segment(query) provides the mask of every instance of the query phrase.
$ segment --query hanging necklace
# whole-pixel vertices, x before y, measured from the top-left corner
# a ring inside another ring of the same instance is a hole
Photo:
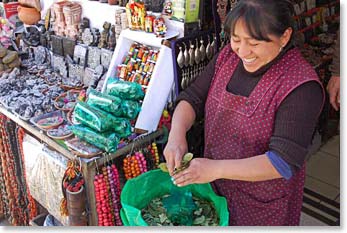
[[[224,44],[225,36],[224,29],[224,25],[227,13],[227,8],[228,0],[218,0],[217,3],[217,12],[219,16],[220,22],[221,31],[220,32],[220,36],[219,34],[222,44]]]

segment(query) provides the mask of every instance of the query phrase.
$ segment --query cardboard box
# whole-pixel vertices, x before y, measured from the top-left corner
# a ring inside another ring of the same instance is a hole
[[[199,20],[200,4],[200,0],[173,0],[172,3],[173,3],[173,7],[172,8],[173,12],[172,19],[187,23],[198,22]]]

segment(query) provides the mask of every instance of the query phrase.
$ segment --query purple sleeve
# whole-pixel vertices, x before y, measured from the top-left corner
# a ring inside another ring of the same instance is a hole
[[[289,180],[292,176],[293,174],[291,168],[288,163],[283,160],[276,152],[272,151],[267,151],[266,154],[272,164],[281,176],[287,180]]]

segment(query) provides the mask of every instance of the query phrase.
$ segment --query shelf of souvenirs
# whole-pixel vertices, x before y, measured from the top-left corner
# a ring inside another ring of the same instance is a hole
[[[293,18],[296,20],[302,17],[307,17],[312,16],[312,15],[321,11],[325,8],[329,8],[335,6],[341,2],[338,0],[336,1],[334,1],[323,5],[318,7],[315,7],[298,15],[295,15]]]
[[[316,28],[322,24],[322,21],[318,21],[314,23],[299,30],[299,32],[305,33],[303,32],[310,30],[311,30]],[[325,21],[328,22],[334,21],[339,19],[340,15],[341,14],[337,13],[336,14],[329,16],[325,17]]]

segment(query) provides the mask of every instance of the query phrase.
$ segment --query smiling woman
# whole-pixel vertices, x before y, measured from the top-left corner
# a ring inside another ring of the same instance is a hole
[[[178,96],[169,137],[164,153],[169,171],[176,185],[183,186],[190,184],[211,182],[217,193],[227,198],[230,215],[229,225],[299,225],[307,154],[318,117],[324,102],[324,94],[322,86],[313,68],[306,62],[292,42],[294,31],[292,24],[292,16],[293,8],[289,0],[249,0],[238,2],[226,19],[224,27],[225,31],[230,37],[230,44],[225,46],[212,60],[197,79]],[[188,168],[176,174],[173,169],[179,167],[182,157],[187,151],[186,133],[198,118],[205,118],[205,142],[204,155],[191,160]]]

